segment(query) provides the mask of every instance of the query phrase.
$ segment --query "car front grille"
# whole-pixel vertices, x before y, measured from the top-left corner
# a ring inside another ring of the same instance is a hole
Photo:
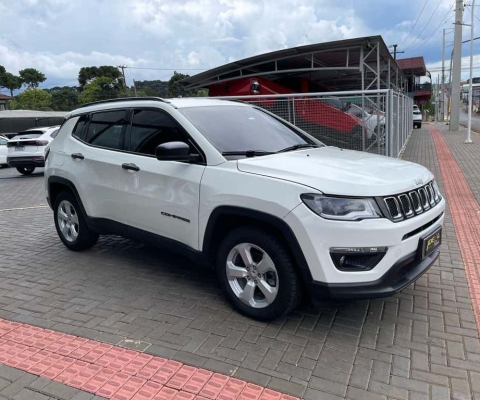
[[[388,218],[395,222],[414,217],[436,206],[440,202],[442,198],[439,192],[438,187],[434,181],[433,181],[415,190],[393,196],[384,197],[383,200],[386,212]]]

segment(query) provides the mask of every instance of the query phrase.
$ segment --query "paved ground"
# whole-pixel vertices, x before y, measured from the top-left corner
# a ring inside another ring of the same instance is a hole
[[[464,126],[465,128],[468,124],[468,110],[463,104],[460,108],[460,112],[459,116],[460,120],[460,124]],[[472,113],[472,130],[476,132],[480,132],[480,115],[478,114]],[[466,130],[465,133],[466,135]]]
[[[21,177],[13,169],[0,170],[0,211],[0,227],[2,234],[0,249],[0,318],[20,322],[126,347],[218,372],[307,399],[463,399],[480,398],[480,344],[462,259],[451,216],[447,209],[441,259],[432,269],[413,286],[392,298],[343,304],[325,304],[321,309],[312,309],[306,304],[288,318],[268,324],[249,320],[236,313],[223,299],[213,273],[199,268],[177,255],[116,237],[105,237],[90,251],[75,254],[65,249],[55,234],[51,210],[45,207],[42,176]],[[443,191],[440,170],[431,133],[426,125],[420,130],[415,130],[403,158],[424,164],[434,172]],[[480,186],[475,179],[474,167],[478,172],[478,152],[462,153],[460,136],[443,134],[477,196]],[[0,396],[11,397],[14,390],[5,393],[2,389]],[[26,381],[36,377],[21,372]],[[28,383],[14,387],[29,390]],[[0,366],[0,377],[9,382],[15,379],[4,379]]]

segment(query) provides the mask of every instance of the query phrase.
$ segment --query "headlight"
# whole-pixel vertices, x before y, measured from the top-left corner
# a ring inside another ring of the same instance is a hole
[[[302,201],[314,212],[322,217],[327,219],[351,221],[355,221],[365,219],[378,218],[383,217],[374,199],[370,198],[351,198],[331,197],[315,194],[305,194],[301,196]]]

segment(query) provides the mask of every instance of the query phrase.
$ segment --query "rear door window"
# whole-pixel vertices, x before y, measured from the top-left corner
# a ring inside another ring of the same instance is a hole
[[[100,112],[91,114],[89,124],[84,141],[95,146],[116,150],[122,150],[123,146],[125,131],[127,125],[126,114],[126,110],[114,110],[116,111]]]

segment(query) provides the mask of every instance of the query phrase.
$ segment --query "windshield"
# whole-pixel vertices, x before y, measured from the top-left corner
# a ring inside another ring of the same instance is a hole
[[[43,132],[39,131],[29,131],[31,132],[20,133],[15,136],[14,139],[34,139],[39,137],[42,136]]]
[[[270,115],[256,108],[243,106],[208,106],[186,108],[178,110],[221,152],[239,152],[252,150],[256,151],[275,152],[292,146],[308,144],[321,145],[289,127]]]
[[[324,97],[326,98],[322,98],[319,100],[325,103],[342,111],[344,108],[345,107],[343,103],[340,99],[332,97]]]

